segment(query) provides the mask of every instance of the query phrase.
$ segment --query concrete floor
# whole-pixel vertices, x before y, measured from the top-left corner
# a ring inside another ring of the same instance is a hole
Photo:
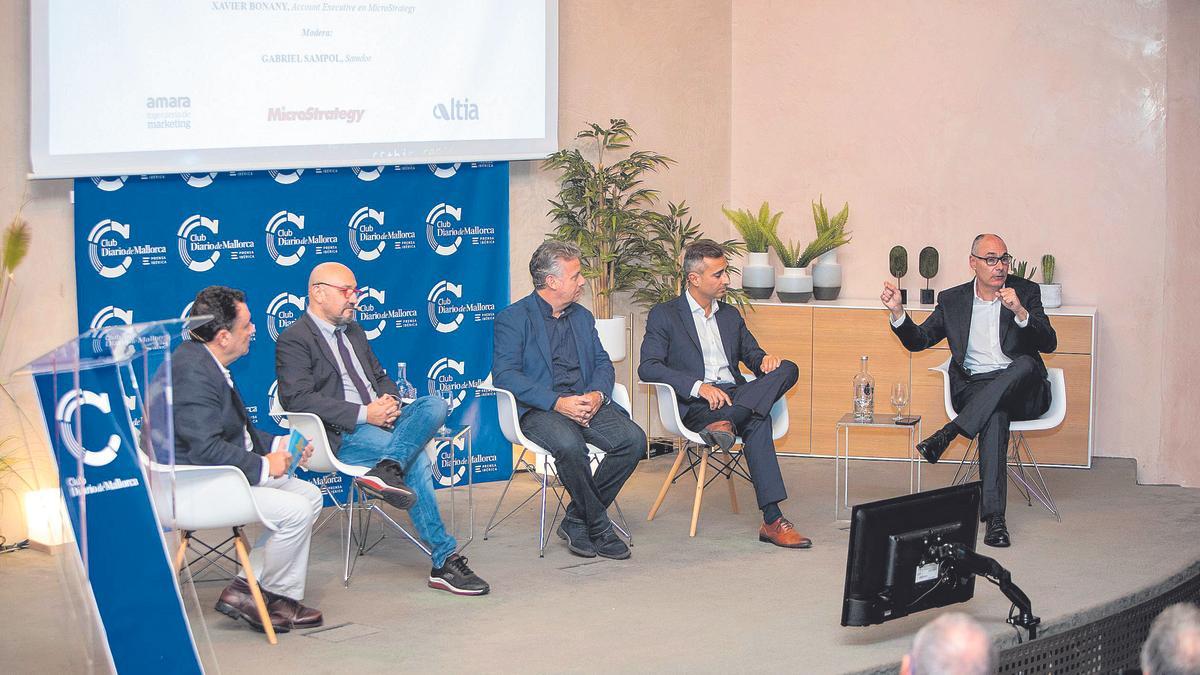
[[[737,485],[741,514],[731,514],[726,488],[714,484],[707,493],[697,538],[687,536],[694,482],[687,477],[672,489],[655,522],[644,518],[672,458],[644,462],[620,496],[634,535],[633,557],[628,561],[586,560],[571,556],[556,537],[542,560],[536,555],[536,513],[532,502],[483,542],[482,529],[502,485],[477,486],[476,540],[465,551],[473,568],[493,585],[490,596],[463,598],[425,588],[429,564],[415,547],[391,535],[360,560],[350,588],[342,588],[339,532],[331,526],[315,535],[306,603],[324,610],[325,628],[281,635],[278,647],[268,647],[263,636],[211,610],[223,583],[198,583],[196,587],[205,627],[196,630],[226,673],[296,670],[308,673],[381,672],[726,672],[740,668],[766,672],[848,672],[895,662],[907,649],[914,632],[941,609],[865,629],[839,626],[848,534],[832,517],[833,467],[828,459],[783,459],[784,474],[792,496],[783,510],[816,545],[806,552],[781,549],[757,542],[758,516],[749,484]],[[1136,485],[1131,460],[1097,459],[1092,470],[1048,470],[1048,480],[1064,518],[1058,523],[1040,506],[1028,507],[1010,490],[1009,524],[1015,546],[1009,549],[979,548],[1004,564],[1031,599],[1048,632],[1083,612],[1155,585],[1200,560],[1200,489]],[[0,557],[0,580],[5,606],[22,612],[0,612],[1,671],[14,672],[85,671],[77,647],[65,647],[59,632],[71,633],[52,557],[28,551]],[[907,468],[898,463],[856,462],[852,467],[853,501],[868,501],[908,492]],[[1012,641],[1015,631],[1003,622],[1010,605],[993,585],[980,581],[973,600],[956,608],[976,616],[1000,641]],[[926,467],[926,488],[945,485],[954,468]],[[525,479],[513,487],[532,490],[533,482]]]

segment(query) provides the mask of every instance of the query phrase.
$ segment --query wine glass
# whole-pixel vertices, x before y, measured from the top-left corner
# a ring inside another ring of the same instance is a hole
[[[901,414],[904,408],[909,402],[909,391],[908,384],[900,382],[892,385],[890,401],[896,412],[895,422],[899,423],[901,419]]]
[[[452,432],[447,423],[454,404],[455,394],[454,390],[448,386],[439,390],[439,395],[445,402],[447,406],[447,415],[446,419],[438,430],[438,435],[447,436]]]

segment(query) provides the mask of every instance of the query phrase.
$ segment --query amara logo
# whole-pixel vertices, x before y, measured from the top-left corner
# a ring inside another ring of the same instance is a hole
[[[268,173],[277,183],[284,184],[292,184],[298,181],[303,173],[305,169],[297,169],[295,170],[269,170]]]
[[[109,235],[113,233],[128,241],[130,234],[130,226],[110,219],[106,219],[101,221],[92,229],[87,238],[89,243],[89,257],[93,267],[103,278],[116,278],[122,276],[128,269],[132,262],[132,256],[126,254],[117,265],[108,266],[103,263],[100,257],[102,250],[116,250],[119,243]]]
[[[273,341],[277,341],[282,332],[298,319],[305,310],[305,298],[283,291],[272,299],[267,308],[268,319],[267,326]]]
[[[438,103],[433,106],[432,113],[434,118],[449,121],[480,120],[478,104],[471,103],[467,98],[460,100],[451,98],[448,104]]]
[[[116,177],[95,177],[91,178],[92,182],[100,189],[104,191],[115,191],[122,188],[128,178],[128,174]]]
[[[384,166],[377,166],[372,168],[355,167],[351,167],[351,170],[358,179],[366,182],[370,182],[378,179],[383,172],[385,168]]]
[[[306,247],[303,243],[299,244],[294,253],[286,255],[280,255],[276,245],[285,245],[292,241],[301,241],[287,224],[293,225],[297,230],[304,230],[304,217],[285,210],[277,213],[269,220],[266,226],[266,244],[269,254],[274,261],[282,266],[290,266],[298,263],[306,251]]]
[[[448,166],[445,166],[437,164],[429,164],[427,165],[429,169],[436,177],[444,179],[450,178],[456,175],[461,163],[454,163]]]
[[[188,173],[180,174],[181,178],[190,186],[196,188],[203,188],[212,184],[217,175],[216,172],[204,174],[192,174]]]
[[[98,467],[107,465],[115,459],[121,446],[121,438],[115,434],[111,434],[102,449],[93,451],[85,448],[77,437],[75,426],[76,412],[83,406],[93,406],[106,416],[113,412],[108,393],[97,394],[85,389],[72,389],[62,396],[56,405],[55,418],[58,426],[59,436],[67,450],[78,459],[82,459],[85,465]]]
[[[151,109],[160,109],[167,108],[174,109],[191,107],[190,97],[186,96],[172,97],[161,97],[148,97],[146,100],[146,108]]]
[[[449,216],[460,222],[462,218],[462,210],[441,202],[429,212],[426,219],[427,227],[427,240],[431,248],[439,255],[448,256],[454,254],[462,243],[462,236],[453,233],[452,226],[445,222],[444,216]],[[453,242],[449,245],[442,245],[438,239],[438,235],[445,236],[453,236]]]

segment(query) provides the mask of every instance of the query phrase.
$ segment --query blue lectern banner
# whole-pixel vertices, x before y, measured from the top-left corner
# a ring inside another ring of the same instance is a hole
[[[500,162],[462,164],[112,177],[75,181],[76,266],[80,330],[184,316],[197,290],[216,283],[244,290],[258,331],[249,353],[231,366],[251,419],[267,431],[284,432],[268,412],[275,393],[274,340],[305,311],[307,278],[314,265],[337,260],[352,268],[363,291],[358,316],[382,364],[394,378],[399,363],[407,363],[407,379],[423,394],[454,393],[451,425],[472,424],[475,481],[504,480],[511,471],[510,447],[499,429],[491,399],[477,400],[473,389],[490,371],[492,328],[495,313],[508,304],[508,164]],[[435,485],[446,486],[466,481],[464,448],[440,448]],[[338,494],[344,487],[344,476],[316,477]]]

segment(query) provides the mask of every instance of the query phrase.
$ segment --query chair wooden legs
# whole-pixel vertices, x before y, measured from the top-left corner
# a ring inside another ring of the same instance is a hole
[[[192,534],[188,531],[183,531],[181,534],[181,541],[176,553],[174,560],[174,569],[178,572],[182,570],[189,539]]]
[[[695,537],[705,484],[706,469],[708,464],[708,457],[710,449],[706,446],[701,449],[701,459],[699,465],[695,497],[689,537]]]
[[[269,643],[273,645],[277,644],[277,638],[260,588],[250,563],[245,537],[241,527],[234,527],[235,545],[238,557],[245,572],[247,582],[249,586]]]
[[[686,453],[686,449],[681,449],[677,451],[677,456],[670,471],[668,473],[656,499],[648,515],[647,520],[652,521],[665,498],[666,494],[676,475],[682,462],[683,458]]]

